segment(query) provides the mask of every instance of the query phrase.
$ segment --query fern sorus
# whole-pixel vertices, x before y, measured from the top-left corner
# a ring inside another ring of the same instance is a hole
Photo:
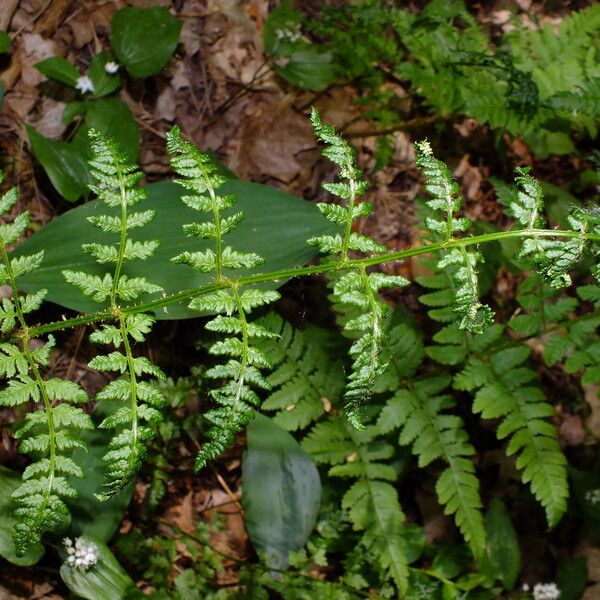
[[[352,485],[343,496],[342,505],[356,531],[362,532],[361,545],[373,556],[384,573],[392,577],[401,594],[406,593],[408,582],[408,564],[404,538],[404,517],[393,483],[397,477],[394,467],[386,462],[394,456],[393,445],[378,438],[381,434],[376,425],[368,425],[359,431],[340,417],[331,417],[315,425],[304,440],[302,446],[316,462],[333,465],[329,471],[330,476],[341,477],[353,480]]]
[[[253,419],[260,398],[251,387],[269,389],[270,385],[259,370],[270,367],[269,359],[250,341],[276,335],[262,326],[248,321],[248,313],[254,308],[274,302],[279,298],[278,292],[251,288],[242,290],[236,282],[228,280],[226,271],[252,268],[264,261],[256,253],[241,253],[223,244],[223,236],[233,229],[243,218],[241,211],[225,217],[221,214],[235,204],[235,197],[218,195],[216,191],[226,180],[217,173],[217,168],[208,154],[203,154],[191,143],[182,138],[179,128],[175,127],[167,135],[167,150],[172,154],[171,165],[181,178],[176,181],[192,193],[181,198],[191,209],[212,215],[212,220],[184,225],[184,230],[189,236],[214,241],[214,249],[183,253],[173,258],[173,262],[185,264],[196,270],[214,273],[215,281],[225,284],[226,288],[191,299],[189,306],[195,310],[219,315],[207,323],[206,329],[228,336],[211,346],[209,352],[216,356],[229,357],[227,362],[212,367],[205,373],[208,378],[226,382],[221,387],[211,390],[211,396],[219,406],[207,412],[205,416],[213,425],[207,434],[210,439],[201,449],[196,459],[196,469],[201,469],[209,461],[219,456],[233,444],[237,433]]]
[[[337,403],[343,387],[343,363],[334,357],[327,349],[331,350],[330,337],[327,331],[314,327],[305,331],[295,329],[274,312],[257,321],[262,326],[276,334],[276,338],[263,338],[257,342],[257,347],[265,354],[272,365],[272,371],[266,378],[272,389],[262,404],[262,410],[277,411],[274,421],[287,430],[292,431],[305,428],[329,411]]]
[[[155,293],[163,289],[141,277],[129,277],[123,272],[128,261],[148,259],[159,245],[157,240],[133,241],[127,236],[130,230],[147,224],[154,216],[153,211],[130,211],[147,196],[137,184],[143,175],[114,142],[91,130],[89,135],[91,151],[90,172],[94,181],[89,187],[106,206],[109,213],[88,218],[101,231],[116,238],[115,243],[91,243],[82,245],[83,251],[92,255],[98,263],[114,265],[113,270],[100,277],[82,272],[64,271],[64,278],[100,303],[108,302],[116,324],[102,324],[90,337],[91,342],[115,346],[115,351],[94,357],[88,365],[95,370],[115,372],[122,377],[111,382],[98,393],[97,399],[116,401],[118,409],[98,426],[117,430],[104,457],[106,464],[106,480],[99,498],[108,499],[123,489],[133,478],[143,463],[146,455],[146,443],[152,436],[152,429],[147,424],[161,419],[160,409],[164,402],[160,390],[148,381],[140,381],[141,376],[165,378],[160,369],[146,358],[133,356],[132,342],[142,342],[153,326],[154,317],[147,314],[125,314],[119,309],[122,302],[131,302],[146,294]]]
[[[523,482],[529,484],[534,495],[543,506],[550,526],[555,526],[566,509],[568,490],[566,460],[559,446],[555,429],[547,420],[555,412],[536,383],[536,372],[526,363],[532,349],[526,344],[516,343],[501,349],[493,349],[494,338],[488,338],[470,358],[462,371],[455,376],[454,385],[455,389],[475,392],[473,410],[485,419],[502,419],[496,432],[499,439],[510,438],[506,450],[508,455],[517,454],[516,466],[522,473]]]
[[[20,451],[31,456],[32,461],[23,473],[23,482],[12,495],[16,520],[14,539],[17,554],[22,556],[30,548],[39,542],[44,532],[57,530],[69,519],[69,513],[63,498],[74,498],[78,493],[68,482],[68,476],[83,477],[82,469],[69,457],[71,449],[85,446],[78,438],[77,431],[91,429],[93,425],[89,416],[80,408],[71,405],[88,402],[87,394],[76,383],[56,378],[44,379],[41,371],[49,365],[54,341],[51,335],[41,347],[34,344],[24,316],[38,309],[46,294],[46,290],[40,290],[22,297],[17,294],[17,278],[34,271],[42,264],[44,252],[10,259],[7,248],[23,235],[29,223],[28,212],[16,216],[12,221],[0,225],[0,250],[2,257],[0,272],[0,284],[11,286],[12,297],[3,299],[0,314],[0,331],[10,333],[15,326],[19,327],[18,343],[3,342],[0,346],[0,375],[9,381],[0,392],[0,406],[21,406],[33,401],[36,411],[28,413],[14,435],[20,441]],[[18,200],[16,189],[12,188],[0,198],[0,215],[6,215]],[[0,172],[0,184],[4,178]]]
[[[367,273],[363,266],[353,269],[346,269],[334,279],[332,298],[337,309],[348,315],[343,328],[356,340],[349,351],[353,361],[344,396],[346,403],[346,416],[355,427],[361,427],[364,407],[371,395],[374,382],[386,367],[380,359],[383,342],[383,320],[388,306],[379,300],[378,293],[381,288],[408,285],[408,281],[400,276],[392,276],[381,273]],[[325,189],[345,201],[345,205],[319,203],[318,207],[328,220],[342,227],[342,232],[335,235],[326,235],[311,239],[309,243],[317,246],[321,253],[331,256],[342,268],[349,259],[349,252],[382,253],[387,249],[370,238],[352,231],[352,225],[356,219],[370,214],[372,207],[366,202],[357,204],[357,197],[366,190],[367,184],[356,164],[355,150],[336,133],[333,127],[323,123],[318,112],[313,107],[311,119],[316,136],[325,146],[323,155],[340,167],[340,181],[323,185]]]

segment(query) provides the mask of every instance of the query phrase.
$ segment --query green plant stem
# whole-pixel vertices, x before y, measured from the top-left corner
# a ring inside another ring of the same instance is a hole
[[[125,253],[127,238],[127,216],[126,189],[123,179],[123,175],[117,164],[117,169],[120,189],[121,227],[118,254],[111,289],[110,298],[110,302],[113,312],[118,312],[118,307],[116,301],[116,295]]]
[[[238,315],[241,323],[242,343],[242,355],[240,359],[241,367],[241,374],[237,384],[233,410],[238,413],[241,410],[240,401],[244,386],[245,380],[245,375],[248,364],[249,345],[249,341],[247,321],[239,293],[237,285],[231,287],[235,299]]]
[[[347,222],[343,240],[341,256],[341,262],[344,263],[348,260],[348,249],[351,232],[353,221],[353,215],[356,198],[356,183],[355,179],[350,179],[349,184],[351,193],[347,209]]]
[[[138,440],[138,415],[137,392],[137,384],[134,361],[128,336],[126,324],[126,317],[122,314],[119,318],[119,324],[120,334],[122,339],[129,372],[130,384],[131,426],[132,424],[132,432],[133,444],[137,444]]]
[[[295,277],[325,273],[337,270],[352,269],[359,267],[367,267],[394,261],[404,260],[415,256],[455,247],[463,247],[507,239],[533,237],[560,237],[569,238],[581,236],[579,231],[555,230],[513,230],[460,238],[383,254],[371,257],[348,260],[344,263],[332,262],[304,267],[299,267],[229,279],[225,282],[215,282],[168,295],[141,304],[119,307],[122,314],[134,314],[159,310],[166,306],[187,301],[195,297],[230,287],[234,283],[240,286],[269,282],[277,282]],[[114,316],[110,310],[106,310],[29,328],[30,334],[34,336],[88,324],[109,320]],[[589,240],[600,241],[600,235],[586,233],[585,238]]]
[[[48,430],[49,463],[48,474],[48,482],[43,495],[44,499],[40,506],[40,513],[45,511],[53,486],[56,470],[56,433],[53,409],[44,380],[41,375],[34,357],[29,347],[30,340],[34,337],[25,319],[17,289],[16,279],[6,247],[5,242],[0,242],[0,249],[8,280],[12,290],[12,297],[15,309],[15,313],[21,329],[18,335],[21,343],[21,350],[27,361],[43,402]]]

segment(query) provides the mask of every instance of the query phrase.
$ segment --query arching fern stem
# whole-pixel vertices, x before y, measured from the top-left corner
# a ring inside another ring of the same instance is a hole
[[[230,288],[232,283],[242,286],[268,282],[275,282],[292,278],[341,270],[373,266],[390,262],[405,260],[411,257],[456,247],[463,247],[514,238],[549,237],[568,238],[582,237],[588,240],[600,242],[600,235],[565,230],[528,229],[496,232],[456,239],[449,241],[411,248],[400,251],[386,253],[366,258],[350,259],[341,264],[337,262],[330,262],[304,267],[298,267],[240,277],[230,277],[227,282],[215,282],[164,296],[144,303],[121,306],[119,310],[124,315],[129,315],[160,310],[166,306],[187,301],[218,290]],[[29,328],[30,335],[34,337],[47,333],[63,330],[83,325],[110,320],[114,315],[109,309]]]

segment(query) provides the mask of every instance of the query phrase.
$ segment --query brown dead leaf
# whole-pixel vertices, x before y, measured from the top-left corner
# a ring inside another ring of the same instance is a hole
[[[577,415],[564,414],[562,422],[559,428],[560,441],[567,445],[571,445],[574,446],[582,444],[586,436],[581,417]]]
[[[165,513],[164,517],[166,521],[173,524],[182,531],[189,534],[194,533],[196,520],[195,519],[195,512],[193,504],[193,492],[191,491],[186,495],[179,499],[179,503],[173,506]]]
[[[584,593],[581,597],[581,600],[598,600],[600,597],[600,584],[596,584],[587,588]]]
[[[53,40],[47,39],[36,33],[23,33],[20,37],[17,46],[16,54],[20,62],[21,68],[21,77],[24,83],[30,86],[35,86],[47,79],[33,66],[38,62],[50,57],[58,55],[58,49],[57,45]]]
[[[302,168],[302,164],[298,159],[298,153],[316,146],[310,123],[307,119],[293,110],[290,104],[290,100],[287,98],[276,102],[257,104],[253,113],[242,122],[238,135],[232,142],[233,150],[229,166],[241,179],[264,180],[266,175],[284,182],[289,182],[296,177]]]
[[[591,410],[590,414],[586,420],[585,424],[588,429],[596,439],[600,439],[600,400],[599,396],[600,392],[600,386],[596,385],[584,386],[584,397]]]
[[[579,553],[585,557],[588,571],[588,580],[594,582],[600,582],[600,549],[590,546],[589,546],[582,549]]]

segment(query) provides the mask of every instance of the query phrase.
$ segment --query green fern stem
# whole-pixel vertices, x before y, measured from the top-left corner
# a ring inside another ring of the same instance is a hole
[[[17,290],[16,279],[7,250],[5,242],[0,241],[0,249],[8,280],[12,289],[12,296],[16,316],[21,328],[18,336],[21,342],[21,349],[26,359],[32,373],[44,405],[44,410],[48,431],[49,454],[48,481],[38,513],[43,514],[48,504],[52,492],[54,479],[56,474],[56,431],[54,419],[53,407],[48,395],[47,389],[36,362],[29,348],[30,341],[34,336],[26,322]]]
[[[120,315],[119,320],[119,328],[125,352],[129,374],[130,384],[130,393],[131,417],[133,444],[138,444],[138,412],[137,389],[137,382],[134,362],[134,358],[132,353],[126,326],[126,319],[125,315]]]
[[[207,184],[207,189],[212,203],[213,221],[215,229],[215,279],[218,283],[223,280],[222,269],[222,236],[220,211],[218,207],[214,187],[210,184],[209,179],[205,174],[204,178]]]
[[[533,229],[496,232],[461,238],[455,238],[451,240],[363,258],[349,259],[342,265],[337,261],[302,267],[297,267],[245,276],[207,284],[172,294],[168,294],[147,302],[120,307],[120,311],[125,315],[135,314],[160,310],[169,305],[188,301],[194,298],[222,289],[230,288],[232,284],[242,286],[268,282],[276,282],[296,277],[325,273],[345,269],[349,270],[403,260],[416,256],[456,247],[466,247],[506,239],[536,237],[549,237],[570,238],[582,236],[581,231]],[[115,316],[109,309],[29,328],[32,335],[34,337],[44,334],[108,320]],[[600,242],[600,235],[585,233],[582,237],[587,240]],[[1,340],[8,340],[9,335]]]
[[[116,296],[126,248],[127,236],[127,215],[126,188],[122,171],[119,167],[119,163],[115,163],[116,168],[119,181],[120,195],[120,207],[121,211],[120,236],[118,254],[111,288],[110,299],[111,308],[115,313],[119,311],[116,300]]]
[[[377,297],[370,284],[365,267],[359,267],[361,281],[365,292],[368,297],[370,312],[374,315],[373,324],[370,358],[370,370],[371,376],[370,387],[372,387],[376,378],[378,373],[379,357],[381,350],[381,339],[383,334],[383,330],[381,321],[382,317],[382,309]]]
[[[248,351],[249,345],[248,326],[245,312],[242,304],[237,285],[232,285],[231,288],[236,303],[237,313],[241,323],[242,345],[242,353],[240,358],[240,362],[242,366],[240,378],[237,383],[237,388],[235,398],[235,407],[239,406],[245,382],[245,373],[248,366]]]
[[[347,221],[343,241],[340,261],[340,265],[345,264],[348,260],[348,248],[352,229],[354,208],[356,201],[356,180],[353,178],[349,180],[350,193],[350,197],[348,201],[347,216]]]

